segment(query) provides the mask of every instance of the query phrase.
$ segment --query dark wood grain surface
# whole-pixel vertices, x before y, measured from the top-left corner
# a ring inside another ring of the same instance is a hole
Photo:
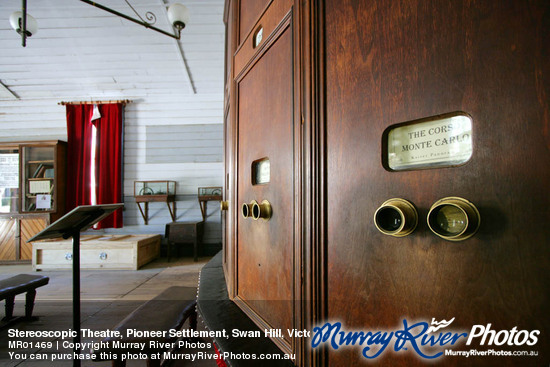
[[[550,73],[548,60],[549,28],[549,3],[544,1],[370,1],[330,0],[326,3],[327,195],[327,291],[328,319],[340,320],[350,329],[374,330],[399,327],[402,319],[456,319],[452,326],[469,330],[472,325],[491,323],[496,330],[550,330],[548,314],[550,287],[548,274],[550,227],[545,224],[549,219],[550,155],[549,115]],[[473,117],[473,156],[468,163],[460,167],[389,173],[381,164],[383,131],[390,125],[454,111],[463,111]],[[425,219],[430,205],[445,196],[460,196],[472,201],[481,212],[481,229],[472,239],[455,243],[438,238],[429,231]],[[417,206],[421,220],[416,231],[408,237],[398,238],[383,235],[374,227],[373,214],[381,203],[394,196],[412,201]],[[549,361],[550,338],[541,336],[536,347],[527,349],[539,351],[539,358],[468,358],[467,365],[543,365]],[[363,364],[359,349],[349,349],[330,353],[330,366]],[[423,365],[422,361],[410,353],[385,353],[382,364],[395,366]],[[464,359],[446,358],[444,365],[464,365]]]
[[[293,136],[293,98],[292,35],[288,27],[274,42],[238,83],[238,179],[237,200],[239,204],[269,200],[273,209],[273,216],[269,221],[238,217],[237,224],[237,295],[257,316],[263,319],[274,328],[292,328],[293,322],[294,237]],[[252,185],[252,162],[267,157],[270,161],[270,179],[268,184]],[[287,343],[290,338],[285,334]]]
[[[239,29],[238,33],[239,37],[239,42],[243,41],[251,30],[256,21],[261,15],[261,14],[266,7],[272,0],[238,0],[239,7],[238,11],[239,17],[238,16],[239,24]]]

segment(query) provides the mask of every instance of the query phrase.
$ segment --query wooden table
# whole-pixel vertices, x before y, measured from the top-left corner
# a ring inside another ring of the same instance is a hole
[[[166,224],[165,233],[168,244],[167,254],[168,258],[170,261],[172,244],[183,243],[193,243],[194,247],[194,261],[198,262],[198,245],[202,243],[202,239],[204,231],[204,221],[189,221],[187,222],[173,222]]]

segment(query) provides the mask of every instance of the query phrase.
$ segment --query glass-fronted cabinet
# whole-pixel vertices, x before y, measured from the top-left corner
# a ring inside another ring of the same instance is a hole
[[[65,209],[65,167],[66,143],[57,141],[53,143],[43,143],[23,144],[19,146],[20,164],[20,194],[21,200],[20,209],[21,213],[58,213],[63,214]],[[57,219],[60,216],[55,214],[53,219]]]
[[[56,204],[54,192],[56,183],[55,180],[55,146],[21,146],[21,150],[20,154],[21,160],[22,182],[22,196],[21,212],[48,211],[56,211]]]
[[[39,142],[18,142],[0,143],[0,264],[22,261],[29,261],[32,257],[32,245],[26,241],[65,213],[66,169],[66,143],[61,141],[41,141]]]

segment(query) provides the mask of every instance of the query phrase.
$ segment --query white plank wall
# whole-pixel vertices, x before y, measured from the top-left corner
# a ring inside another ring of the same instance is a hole
[[[175,127],[188,124],[194,125],[199,121],[205,124],[218,124],[222,123],[223,95],[197,94],[176,96],[172,95],[143,98],[127,105],[125,109],[124,196],[125,207],[124,218],[124,229],[107,230],[108,233],[155,233],[164,234],[165,224],[172,221],[166,205],[161,203],[150,203],[149,208],[149,224],[145,226],[133,197],[133,181],[138,180],[176,180],[177,190],[176,214],[178,221],[193,220],[200,220],[201,214],[197,198],[197,188],[204,186],[223,186],[223,163],[146,163],[147,127],[172,125]],[[0,127],[0,141],[67,139],[65,113],[65,107],[57,105],[58,100],[40,100],[1,102]],[[209,204],[204,240],[205,243],[221,243],[221,218],[218,204],[213,202]],[[173,140],[181,139],[185,141],[185,137],[174,134]],[[173,100],[181,100],[175,104]]]
[[[196,188],[203,186],[223,186],[223,162],[197,163],[201,157],[185,163],[172,156],[165,159],[147,151],[147,131],[154,131],[154,126],[175,127],[170,141],[185,140],[179,127],[186,125],[218,125],[223,123],[223,75],[224,49],[223,0],[195,0],[183,1],[190,11],[191,20],[184,30],[180,42],[196,93],[193,93],[185,73],[184,63],[175,40],[74,0],[43,0],[39,2],[29,2],[28,11],[38,22],[39,32],[27,40],[27,48],[21,47],[20,37],[11,29],[7,20],[11,12],[20,10],[20,1],[0,2],[0,35],[0,80],[9,90],[2,89],[0,96],[0,141],[67,139],[64,107],[57,104],[61,101],[131,99],[125,110],[124,190],[124,228],[106,230],[110,233],[155,233],[164,234],[165,226],[171,219],[166,204],[152,202],[149,206],[149,226],[144,224],[133,197],[133,181],[138,180],[173,180],[177,182],[176,212],[178,221],[201,219]],[[218,203],[210,202],[204,243],[221,243],[221,217]],[[157,16],[156,26],[165,30],[171,30],[163,10],[163,0],[131,0],[132,5],[142,14],[152,10]],[[100,3],[132,16],[124,0],[105,0]],[[151,150],[163,143],[157,141],[149,146]],[[152,163],[146,159],[155,155],[154,162],[172,162],[168,163]],[[203,148],[213,146],[210,140]],[[221,141],[215,151],[221,151]]]

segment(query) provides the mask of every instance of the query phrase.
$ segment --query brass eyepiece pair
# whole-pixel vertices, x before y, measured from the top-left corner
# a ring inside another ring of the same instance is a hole
[[[260,204],[254,200],[249,203],[243,203],[241,207],[241,213],[243,218],[247,218],[252,217],[252,219],[257,220],[261,218],[265,220],[269,220],[272,215],[272,209],[271,205],[268,200],[263,200]]]
[[[437,201],[431,207],[427,217],[427,222],[430,229],[433,233],[442,238],[451,241],[461,241],[471,237],[476,233],[480,225],[480,215],[478,210],[472,203],[465,199],[457,197],[447,197]],[[406,200],[398,198],[394,198],[386,201],[376,211],[374,215],[374,221],[378,230],[384,234],[396,237],[403,237],[408,235],[414,231],[418,223],[418,214],[416,209],[413,204]]]

